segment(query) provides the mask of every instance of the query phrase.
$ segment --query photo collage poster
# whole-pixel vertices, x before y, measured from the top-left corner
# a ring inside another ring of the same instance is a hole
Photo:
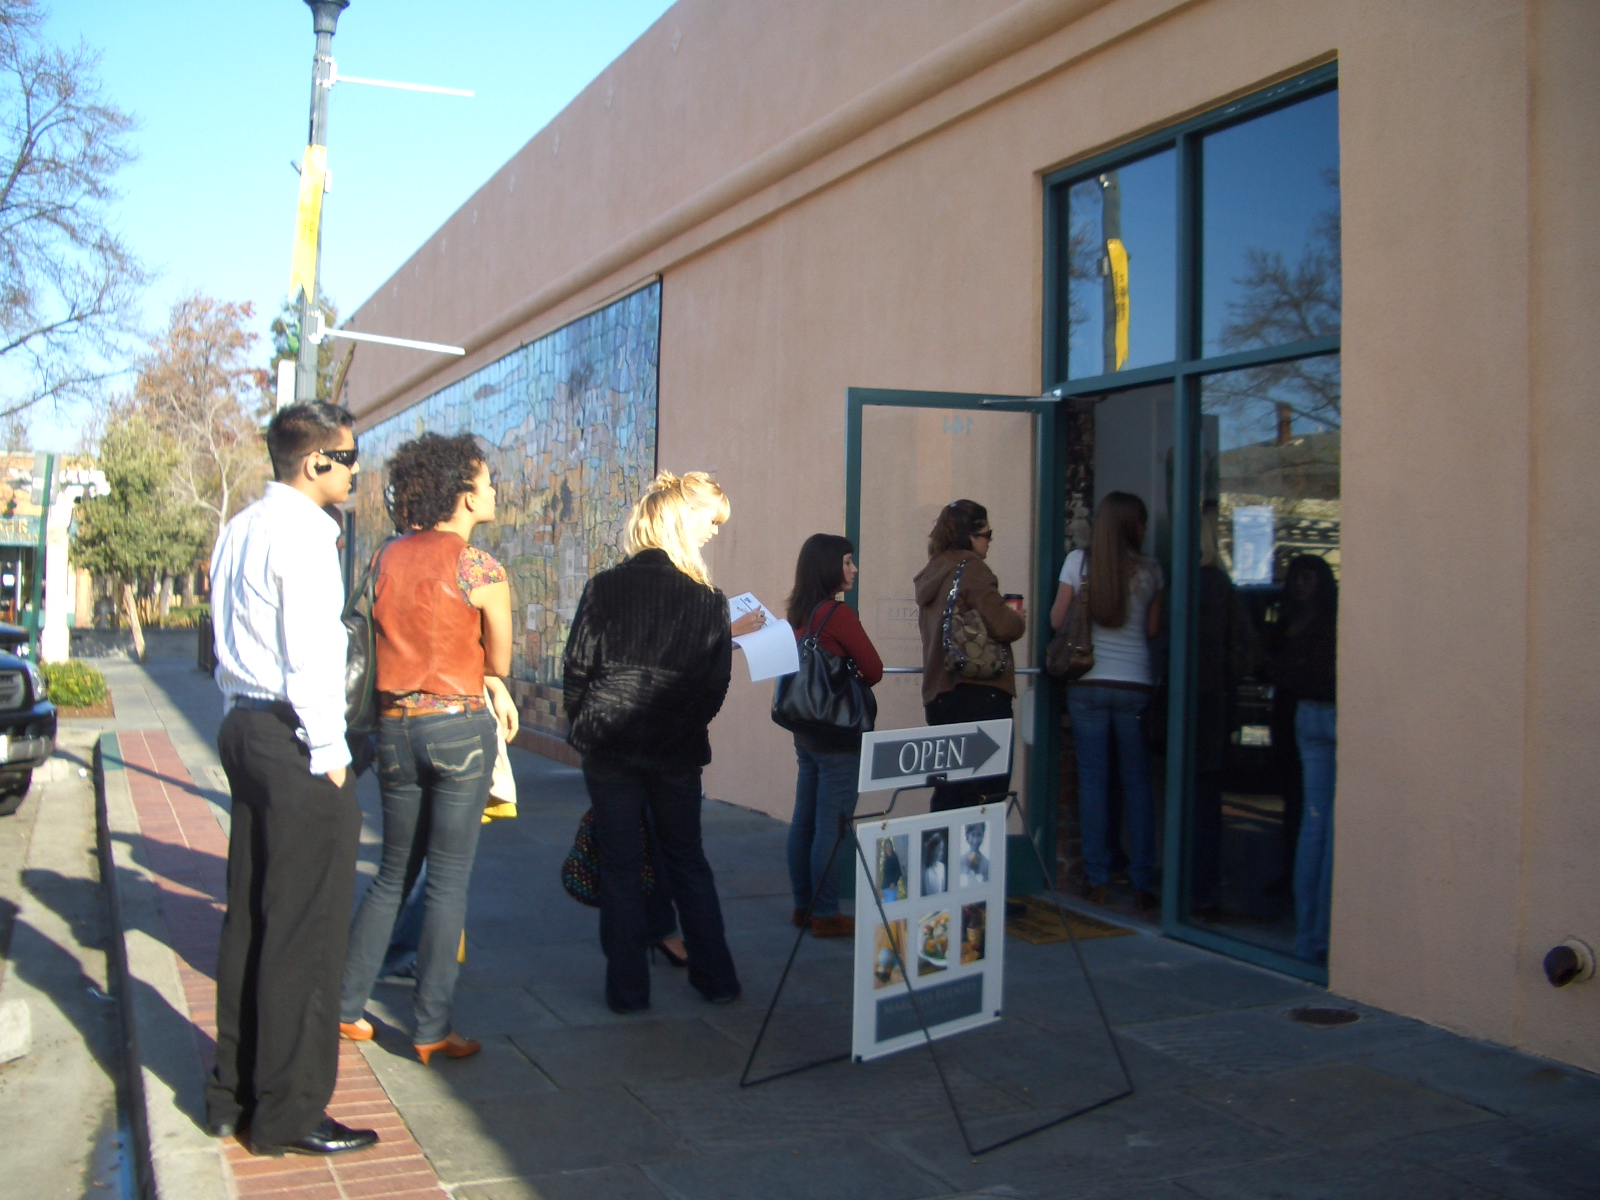
[[[936,1039],[998,1020],[1002,1006],[1006,864],[1005,807],[1003,803],[859,824],[855,830],[862,854],[857,861],[853,1057],[864,1061],[923,1043],[921,1018]]]

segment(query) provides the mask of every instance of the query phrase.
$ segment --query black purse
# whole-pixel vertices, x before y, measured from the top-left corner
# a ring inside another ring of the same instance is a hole
[[[871,689],[860,680],[853,662],[822,648],[819,643],[820,635],[836,609],[831,611],[814,633],[810,630],[816,614],[814,609],[799,647],[799,671],[779,678],[775,683],[771,713],[773,722],[792,732],[826,736],[857,735],[874,730],[878,702]]]
[[[341,620],[347,632],[348,644],[345,675],[346,719],[347,738],[362,738],[374,731],[377,727],[375,625],[372,615],[376,566],[380,555],[395,538],[389,538],[375,553],[358,584],[347,599]]]

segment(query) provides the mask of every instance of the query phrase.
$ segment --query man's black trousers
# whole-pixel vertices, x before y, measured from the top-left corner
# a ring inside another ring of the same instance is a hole
[[[350,921],[361,818],[351,773],[341,789],[325,777],[310,775],[308,750],[297,738],[292,709],[233,709],[224,720],[218,736],[219,754],[232,791],[227,905],[217,964],[217,1024],[216,1071],[206,1090],[209,1122],[247,1125],[252,1146],[283,1146],[308,1134],[321,1119],[336,1082],[338,1050],[338,1003]]]

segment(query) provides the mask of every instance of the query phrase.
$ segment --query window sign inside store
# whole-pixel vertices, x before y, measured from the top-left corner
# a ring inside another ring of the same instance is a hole
[[[1264,505],[1243,505],[1233,509],[1233,580],[1236,585],[1259,585],[1273,583],[1274,527],[1272,507]]]

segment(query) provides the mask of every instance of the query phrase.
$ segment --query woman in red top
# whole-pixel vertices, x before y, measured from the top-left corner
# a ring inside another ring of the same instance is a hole
[[[810,905],[812,934],[818,937],[853,936],[854,918],[839,914],[836,878],[828,877],[826,868],[838,833],[840,817],[852,815],[856,804],[860,734],[825,734],[793,733],[798,764],[796,803],[787,846],[794,905],[793,923],[800,926]],[[873,687],[883,676],[882,662],[853,609],[841,602],[844,593],[853,586],[858,573],[851,541],[838,535],[814,534],[803,545],[798,558],[794,588],[787,602],[787,618],[801,640],[820,628],[819,647],[852,661],[863,683]]]

